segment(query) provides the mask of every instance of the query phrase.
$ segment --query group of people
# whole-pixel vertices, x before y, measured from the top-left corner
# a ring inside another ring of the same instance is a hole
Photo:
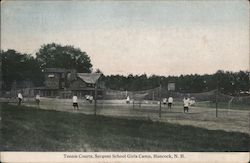
[[[75,109],[79,109],[78,106],[78,99],[76,95],[73,95],[72,100],[73,104],[73,108]],[[23,96],[20,91],[17,95],[18,101],[18,105],[22,105],[21,104],[23,101]],[[38,94],[36,94],[35,99],[35,101],[38,107],[39,107],[40,103],[40,95]],[[88,97],[90,98],[85,98],[91,103],[92,103],[93,97],[93,96]]]
[[[189,98],[185,97],[183,100],[183,105],[184,113],[187,112],[189,112],[189,107],[191,104],[191,102]],[[170,96],[167,100],[167,98],[163,98],[163,104],[166,105],[166,104],[168,105],[168,109],[172,109],[173,102],[173,100],[174,102],[173,97]],[[72,100],[73,104],[73,108],[75,109],[79,109],[78,106],[78,99],[76,95],[73,95]],[[23,100],[23,97],[21,93],[19,92],[17,96],[18,98],[18,105],[22,105],[21,104]],[[36,94],[35,99],[36,103],[38,106],[39,108],[40,100],[40,95],[38,94]],[[126,103],[130,103],[130,98],[131,97],[127,96]],[[93,96],[91,99],[87,99],[86,97],[86,99],[91,101],[90,103],[92,102],[93,98]]]
[[[189,112],[189,108],[191,105],[191,103],[190,98],[185,97],[183,100],[183,109],[184,113],[187,112]],[[172,109],[172,106],[174,101],[173,97],[169,96],[171,97],[165,98],[163,98],[163,104],[168,106],[168,109]],[[130,102],[130,98],[131,97],[127,96],[126,101],[127,104],[131,103]]]
[[[183,102],[183,109],[184,113],[187,112],[189,112],[189,108],[191,105],[191,103],[190,98],[184,97]],[[168,108],[171,109],[172,107],[173,101],[173,97],[169,97],[168,100],[165,98],[163,99],[163,103],[164,105],[168,104]]]
[[[18,99],[18,105],[22,105],[21,104],[23,100],[23,96],[20,91],[17,95]],[[35,99],[36,104],[39,106],[40,102],[40,95],[38,94],[36,94]]]
[[[167,100],[167,98],[163,98],[163,103],[164,105],[168,104],[168,109],[172,109],[173,99],[173,97],[169,97]]]
[[[78,103],[78,99],[76,95],[74,94],[72,98],[73,106],[74,109],[79,109]],[[88,102],[89,100],[90,105],[91,104],[93,100],[93,96],[90,95],[86,95],[85,97]]]

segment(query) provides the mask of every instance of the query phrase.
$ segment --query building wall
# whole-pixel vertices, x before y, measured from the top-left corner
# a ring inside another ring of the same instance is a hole
[[[60,83],[59,84],[60,80],[60,74],[58,73],[45,73],[45,87],[48,88],[55,89],[59,89]],[[51,76],[54,75],[54,77]]]
[[[87,84],[81,80],[79,79],[77,80],[76,80],[72,82],[71,81],[70,88],[72,90],[73,90],[81,88],[86,88],[87,86]]]
[[[35,94],[39,94],[42,96],[49,96],[53,97],[54,96],[58,96],[62,98],[72,98],[72,95],[75,94],[80,98],[85,98],[85,95],[90,95],[94,96],[95,93],[94,84],[89,84],[84,81],[78,77],[76,76],[76,72],[72,71],[71,71],[70,75],[69,72],[55,71],[56,72],[51,71],[49,72],[45,72],[45,87],[41,89],[36,89],[34,93]],[[98,95],[102,95],[102,91],[100,90],[99,89],[98,94]]]
[[[38,94],[42,97],[55,97],[60,95],[60,91],[59,90],[55,90],[43,89],[35,89],[33,92],[34,95]]]

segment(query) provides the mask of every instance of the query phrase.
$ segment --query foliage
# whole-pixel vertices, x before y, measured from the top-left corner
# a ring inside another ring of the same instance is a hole
[[[2,55],[2,72],[3,86],[4,90],[10,90],[11,87],[13,83],[17,82],[22,81],[30,82],[31,81],[36,85],[41,85],[43,80],[43,75],[38,63],[36,59],[30,55],[28,54],[23,54],[19,53],[14,50],[8,50],[6,51],[1,51],[0,55]]]
[[[207,74],[203,75],[193,74],[189,75],[171,76],[166,77],[153,75],[148,77],[146,74],[140,75],[133,75],[131,74],[127,76],[117,75],[110,75],[105,77],[105,81],[106,87],[111,89],[118,90],[128,90],[130,91],[145,90],[161,86],[167,88],[169,82],[174,82],[176,85],[176,90],[180,92],[203,92],[216,89],[219,88],[222,93],[237,95],[241,91],[247,91],[250,89],[249,76],[249,72],[240,71],[238,72],[231,72],[227,71],[225,72],[220,70],[213,74],[209,75]]]
[[[22,54],[13,50],[1,51],[2,59],[2,71],[3,87],[5,90],[9,90],[15,81],[32,81],[37,86],[42,85],[43,81],[42,69],[47,68],[60,68],[75,69],[79,72],[92,72],[92,66],[91,61],[87,53],[71,46],[64,46],[54,43],[50,43],[42,46],[36,54],[36,58],[35,58],[28,54]],[[159,76],[155,75],[147,76],[146,74],[136,75],[129,74],[128,76],[118,75],[114,75],[102,76],[101,80],[105,84],[108,89],[134,91],[152,89],[160,86],[167,88],[169,82],[174,82],[176,85],[176,90],[180,92],[203,92],[219,88],[221,92],[228,94],[236,95],[243,91],[247,91],[250,89],[249,76],[249,72],[242,71],[236,72],[218,70],[215,74],[208,74],[200,75],[196,74],[175,76]],[[96,72],[101,72],[101,70],[97,68]]]
[[[83,72],[87,73],[91,72],[92,65],[89,57],[86,52],[83,52],[79,49],[72,46],[67,46],[69,45],[63,46],[58,44],[52,43],[51,44],[47,44],[42,46],[36,54],[38,60],[42,68],[59,68],[76,69],[78,73],[79,72]]]

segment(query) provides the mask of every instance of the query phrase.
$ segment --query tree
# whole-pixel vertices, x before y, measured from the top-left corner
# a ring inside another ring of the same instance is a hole
[[[98,68],[95,70],[95,73],[99,73],[103,74],[101,70]]]
[[[3,89],[6,90],[10,90],[12,84],[17,81],[17,82],[22,81],[31,81],[36,86],[38,86],[42,84],[43,75],[38,63],[35,58],[30,55],[26,54],[22,54],[17,52],[16,51],[11,49],[12,50],[2,51],[1,50],[0,54],[2,58],[2,71]]]
[[[164,76],[153,75],[149,77],[145,74],[139,75],[135,75],[129,74],[128,76],[116,75],[105,76],[105,83],[106,87],[111,89],[118,90],[123,90],[134,91],[145,90],[154,88],[159,87],[159,84],[161,84],[163,88],[167,88],[169,82],[175,82],[176,86],[176,91],[187,93],[196,93],[209,91],[217,89],[217,81],[218,83],[218,87],[222,93],[226,94],[235,95],[239,94],[242,91],[247,91],[250,89],[249,72],[240,71],[238,72],[234,72],[218,70],[215,74],[209,74],[211,75],[206,74],[202,75],[196,74],[187,75],[173,76],[164,77]]]
[[[90,73],[92,69],[91,70],[92,66],[91,61],[89,57],[86,52],[81,51],[79,48],[75,48],[72,46],[63,46],[58,44],[52,43],[51,44],[43,45],[36,54],[38,62],[40,63],[41,68],[54,68],[52,67],[60,68],[75,69],[79,72],[81,72]]]

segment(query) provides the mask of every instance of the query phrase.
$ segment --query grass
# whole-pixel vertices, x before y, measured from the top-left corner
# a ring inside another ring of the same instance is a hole
[[[232,103],[229,108],[229,106],[228,102],[218,102],[218,108],[220,109],[224,109],[239,110],[249,110],[250,106],[249,104],[237,103]],[[197,101],[193,107],[211,108],[216,108],[216,106],[215,102],[207,101],[198,101],[198,103]],[[173,103],[177,106],[183,106],[183,102],[178,102],[180,101]]]
[[[221,109],[225,109],[240,110],[249,110],[250,106],[246,104],[236,103],[231,104],[229,108],[228,102],[219,102],[218,104],[218,108]],[[212,108],[216,108],[216,104],[212,102],[206,101],[208,102],[197,102],[195,106],[199,107]]]
[[[242,133],[210,130],[195,127],[141,120],[125,119],[81,114],[65,112],[51,111],[42,110],[28,107],[3,104],[0,106],[1,124],[0,150],[3,151],[125,151],[137,152],[146,151],[159,151],[163,152],[168,151],[239,151],[249,151],[249,145],[250,135]]]

